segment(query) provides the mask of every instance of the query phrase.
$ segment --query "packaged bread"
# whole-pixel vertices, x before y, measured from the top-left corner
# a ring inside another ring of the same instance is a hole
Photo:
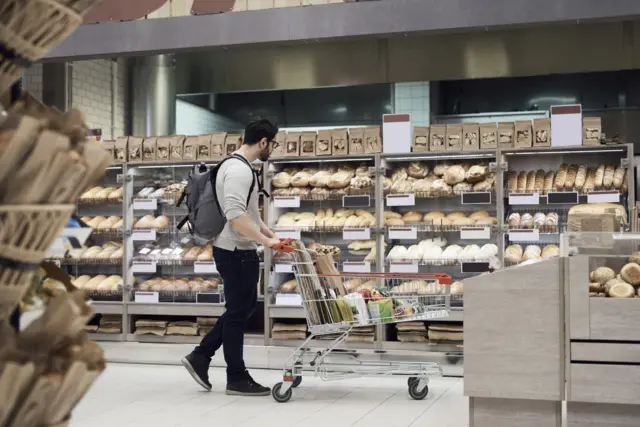
[[[183,160],[183,149],[185,140],[185,136],[179,135],[181,136],[176,136],[170,140],[169,145],[169,160]]]
[[[586,165],[581,165],[578,169],[574,185],[575,188],[579,190],[583,188],[584,184],[586,183],[586,179],[588,171],[588,169]]]
[[[156,148],[157,138],[155,137],[144,138],[142,145],[143,155],[143,161],[152,161],[156,160]]]
[[[565,183],[569,166],[566,164],[562,164],[559,169],[557,173],[555,178],[554,187],[556,190],[564,188]]]
[[[295,293],[297,290],[297,281],[295,279],[284,282],[280,285],[280,289],[279,289],[281,293]]]
[[[464,123],[462,131],[463,135],[462,150],[465,151],[472,151],[480,149],[479,134],[480,129],[478,123]]]
[[[156,159],[159,161],[168,161],[169,159],[170,146],[170,142],[173,137],[171,136],[163,136],[158,138],[157,137],[156,148]]]
[[[550,171],[545,174],[543,189],[545,193],[549,191],[553,190],[553,187],[555,179],[555,173],[554,171]]]
[[[183,147],[183,160],[195,160],[197,156],[197,136],[187,136],[184,142]]]
[[[380,126],[372,126],[365,128],[364,137],[365,153],[373,154],[376,153],[381,153],[382,151],[381,131]]]
[[[321,156],[327,155],[331,155],[332,151],[331,130],[318,130],[317,137],[315,145],[315,154]],[[346,149],[340,152],[335,154],[337,155],[346,154]],[[342,145],[346,148],[346,139],[342,140]]]
[[[314,156],[316,152],[316,146],[317,132],[302,132],[301,136],[300,151],[300,156]]]
[[[534,131],[533,146],[536,147],[546,147],[551,146],[551,120],[548,118],[533,119],[533,133]]]
[[[604,175],[606,166],[604,164],[600,164],[596,170],[595,177],[595,187],[597,188],[601,188],[603,187]]]
[[[497,127],[496,123],[484,123],[479,125],[480,145],[480,149],[493,149],[497,148],[497,143],[498,139],[497,134]]]
[[[142,161],[143,138],[135,137],[129,137],[128,144],[128,162],[138,162]]]
[[[499,122],[498,125],[498,144],[500,148],[514,148],[514,141],[513,143],[514,136],[514,122]]]
[[[621,166],[617,167],[614,173],[613,180],[613,187],[616,189],[620,189],[624,180],[626,172],[626,168],[625,168]]]
[[[611,188],[613,184],[615,170],[615,166],[609,164],[605,166],[605,167],[603,179],[603,187],[606,188]]]
[[[570,208],[568,215],[568,231],[573,231],[578,232],[582,231],[582,221],[587,217],[599,218],[608,213],[613,213],[615,217],[615,229],[610,231],[618,231],[620,224],[627,224],[628,220],[626,210],[623,205],[612,203],[592,203],[590,204],[585,204],[575,205]]]
[[[564,188],[568,189],[572,189],[574,186],[576,180],[579,167],[578,165],[573,164],[568,167],[566,177],[564,184]]]
[[[115,163],[123,163],[128,161],[128,142],[129,136],[124,136],[126,137],[121,137],[117,138],[114,144],[114,151]]]
[[[225,157],[230,155],[239,149],[242,144],[241,135],[237,134],[231,134],[229,133],[226,135],[224,149]]]
[[[517,191],[526,191],[527,185],[527,172],[523,171],[520,171],[517,176]]]
[[[365,154],[364,137],[364,128],[350,128],[348,132],[349,147],[348,151],[350,155],[357,154]],[[343,141],[342,137],[346,136],[344,132],[336,133],[332,132],[332,142],[335,155],[336,145],[339,141]]]
[[[602,125],[600,117],[583,117],[583,145],[600,145],[602,132]]]
[[[445,151],[446,149],[445,140],[446,142],[446,125],[437,124],[430,126],[430,151]]]
[[[211,145],[210,154],[211,158],[220,158],[225,156],[225,144],[227,133],[221,132],[223,133],[215,133],[211,135]]]
[[[515,121],[515,130],[514,147],[519,148],[524,148],[532,146],[532,126],[531,121],[527,120]]]
[[[462,125],[458,124],[446,124],[446,151],[462,151]]]
[[[534,171],[529,171],[527,174],[527,178],[526,191],[532,191],[535,189],[536,179],[536,172]]]
[[[415,126],[413,129],[413,143],[412,152],[425,152],[429,151],[429,127],[424,127]]]

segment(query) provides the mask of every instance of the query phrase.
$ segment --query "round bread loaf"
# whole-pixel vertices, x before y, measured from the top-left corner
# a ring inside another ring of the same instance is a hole
[[[460,165],[454,165],[446,169],[444,176],[444,180],[446,184],[450,185],[454,185],[460,182],[464,181],[466,174],[464,168]]]
[[[621,268],[620,274],[621,278],[626,282],[632,285],[636,286],[640,285],[640,265],[633,263],[628,263]]]
[[[611,268],[607,267],[600,267],[590,273],[589,278],[592,282],[597,282],[603,285],[615,277],[615,272]]]
[[[272,183],[274,187],[279,188],[286,188],[290,186],[292,177],[289,173],[285,172],[281,172],[276,174],[272,180]]]
[[[418,162],[411,162],[407,168],[407,172],[408,176],[418,179],[422,179],[423,178],[427,175],[428,171],[428,170],[427,166],[422,163]]]
[[[345,171],[340,171],[333,174],[330,178],[328,183],[328,187],[333,188],[344,188],[348,187],[351,181],[352,173]]]
[[[408,212],[402,216],[402,220],[403,220],[405,224],[416,224],[421,222],[423,217],[421,213],[415,212]]]

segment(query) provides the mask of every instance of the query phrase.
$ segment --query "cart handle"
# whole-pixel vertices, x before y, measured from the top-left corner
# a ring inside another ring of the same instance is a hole
[[[374,272],[372,273],[350,273],[328,274],[318,274],[318,277],[350,277],[359,278],[357,277],[376,279],[392,278],[415,279],[437,279],[441,285],[451,285],[453,281],[450,275],[437,273],[433,274],[417,273],[401,273],[379,272]]]
[[[272,249],[279,252],[290,253],[294,251],[294,247],[291,244],[293,240],[294,239],[287,238],[285,239],[280,239],[280,242],[270,247]]]

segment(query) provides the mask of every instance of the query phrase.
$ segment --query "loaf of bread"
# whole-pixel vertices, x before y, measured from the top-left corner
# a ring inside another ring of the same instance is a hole
[[[328,183],[328,187],[333,188],[344,188],[348,187],[351,181],[352,173],[345,171],[340,171],[333,174],[330,179]]]
[[[515,244],[516,245],[511,245],[506,248],[505,253],[505,258],[508,262],[513,263],[518,263],[522,261],[523,252],[523,248],[519,245]]]
[[[290,186],[292,177],[289,173],[285,172],[281,172],[276,174],[272,180],[272,183],[274,187],[279,188],[286,188]]]
[[[594,190],[595,186],[595,182],[596,170],[594,169],[588,169],[587,174],[587,176],[584,184],[582,188],[582,192],[585,193]]]
[[[518,173],[514,171],[509,171],[507,177],[507,189],[510,191],[516,191],[518,187]]]
[[[476,220],[483,218],[489,217],[489,213],[486,211],[475,211],[468,217]]]
[[[408,212],[402,216],[402,220],[403,220],[405,224],[416,224],[421,222],[423,215],[417,212]]]
[[[611,188],[613,184],[615,169],[616,168],[612,165],[607,164],[605,167],[603,181],[603,187],[606,188]]]
[[[532,191],[535,189],[536,179],[536,173],[535,171],[531,171],[527,173],[526,184],[526,190],[528,191]]]
[[[423,163],[417,162],[411,162],[407,168],[407,173],[409,177],[414,177],[412,178],[420,179],[424,178],[427,174],[428,173],[428,169]]]
[[[527,186],[527,173],[523,171],[522,171],[518,173],[517,180],[517,191],[525,191]]]
[[[168,228],[169,226],[169,219],[167,216],[161,215],[154,219],[152,226],[154,228],[161,229]]]
[[[546,192],[553,190],[553,188],[555,177],[555,173],[554,171],[550,171],[546,173],[544,180],[543,191]]]
[[[628,220],[626,211],[623,205],[611,203],[594,203],[590,204],[582,204],[571,207],[568,214],[568,231],[573,231],[577,232],[582,231],[582,218],[585,216],[592,216],[596,218],[601,216],[608,212],[614,212],[617,221],[622,224],[626,224]]]
[[[312,175],[307,172],[303,171],[296,173],[291,179],[291,185],[295,187],[305,187],[309,186],[310,178],[311,180]]]
[[[602,164],[597,168],[595,175],[595,188],[602,188],[603,186],[604,174],[605,170],[605,166],[606,165]]]
[[[439,219],[447,217],[444,213],[440,212],[430,212],[426,214],[425,214],[423,218],[424,223],[425,222],[430,222],[436,219]]]
[[[514,212],[509,215],[507,221],[509,227],[511,228],[515,228],[519,227],[521,218],[521,214]]]
[[[627,193],[628,189],[628,178],[629,174],[628,171],[626,171],[621,188],[621,193]]]
[[[472,183],[478,182],[484,180],[488,172],[488,168],[483,165],[474,165],[470,167],[466,173],[465,178],[467,182]]]
[[[526,213],[521,216],[520,223],[520,227],[525,229],[529,229],[533,228],[533,218],[531,214],[527,213]]]
[[[466,173],[464,169],[461,165],[453,165],[447,169],[444,175],[444,180],[446,184],[450,185],[454,185],[465,180]]]
[[[554,188],[556,189],[560,189],[564,188],[565,183],[567,176],[569,166],[565,164],[562,164],[559,169],[555,177]]]
[[[533,190],[537,192],[542,192],[543,188],[544,190],[545,171],[541,169],[540,169],[536,171],[535,175],[535,179],[534,186]]]
[[[573,164],[567,169],[567,173],[564,185],[564,188],[569,189],[573,189],[576,180],[579,167],[578,165]]]
[[[616,189],[620,189],[624,180],[626,172],[626,168],[620,166],[615,170],[613,178],[613,187]]]
[[[583,188],[584,184],[585,184],[588,171],[588,169],[586,165],[581,165],[578,169],[574,185],[575,188],[579,190]]]

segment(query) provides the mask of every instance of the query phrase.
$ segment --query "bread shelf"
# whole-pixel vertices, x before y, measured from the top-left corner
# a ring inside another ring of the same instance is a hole
[[[94,341],[111,342],[122,342],[125,338],[125,334],[119,333],[113,334],[109,334],[96,332],[92,332],[88,334],[89,338]]]
[[[171,316],[197,316],[220,317],[224,312],[224,304],[189,303],[139,303],[131,302],[127,304],[127,311],[129,315]]]
[[[123,314],[124,310],[124,306],[123,302],[108,302],[102,301],[100,302],[96,301],[92,301],[91,305],[97,314]]]

